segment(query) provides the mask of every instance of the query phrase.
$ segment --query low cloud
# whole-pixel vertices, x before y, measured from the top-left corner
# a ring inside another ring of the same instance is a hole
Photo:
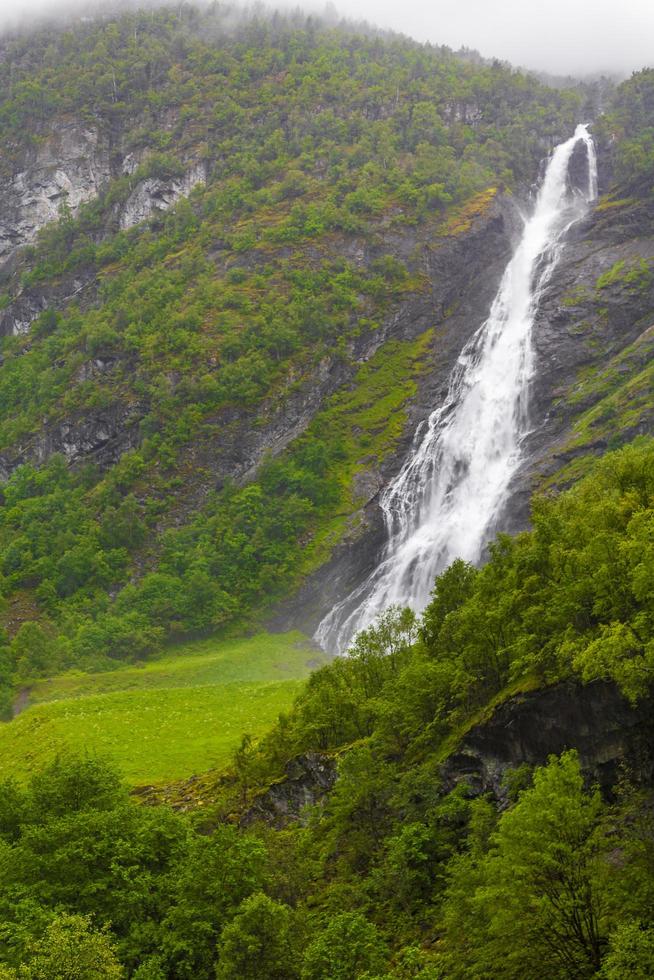
[[[650,0],[593,0],[592,4],[585,0],[402,0],[341,0],[335,4],[341,16],[356,20],[364,19],[377,26],[393,29],[422,41],[444,44],[456,49],[463,46],[476,49],[487,57],[496,57],[519,66],[561,74],[581,75],[605,71],[624,74],[654,64],[654,3]],[[0,29],[46,16],[87,15],[110,5],[100,0],[0,0]],[[283,7],[306,7],[309,11],[325,10],[324,0],[306,0],[297,4],[292,0],[277,4]],[[158,7],[156,0],[140,0],[139,7]]]

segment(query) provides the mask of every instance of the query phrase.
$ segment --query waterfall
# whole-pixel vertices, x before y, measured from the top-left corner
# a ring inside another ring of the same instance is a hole
[[[534,364],[531,334],[539,301],[560,256],[569,229],[587,213],[589,203],[597,196],[597,168],[593,141],[585,125],[579,125],[571,138],[557,146],[550,158],[531,217],[526,220],[521,239],[506,268],[488,317],[464,348],[450,376],[447,398],[417,429],[411,451],[398,475],[385,489],[380,500],[386,527],[386,547],[379,566],[345,599],[334,607],[319,624],[314,638],[327,650],[343,653],[354,634],[370,625],[377,615],[391,604],[408,605],[418,612],[426,606],[434,580],[457,556],[473,563],[479,561],[511,481],[521,461],[521,446],[528,429],[528,395]],[[569,162],[578,143],[585,143],[588,166],[587,186],[581,189],[570,186]]]

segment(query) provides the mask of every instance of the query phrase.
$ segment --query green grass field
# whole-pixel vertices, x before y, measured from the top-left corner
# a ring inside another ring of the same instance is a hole
[[[141,666],[94,674],[70,673],[36,683],[29,692],[29,707],[9,723],[0,725],[0,772],[21,780],[64,751],[97,753],[113,760],[131,785],[160,784],[227,763],[244,732],[259,736],[271,726],[279,713],[289,708],[309,671],[324,660],[301,633],[261,634],[251,638],[225,642],[203,641],[173,648],[162,658]]]

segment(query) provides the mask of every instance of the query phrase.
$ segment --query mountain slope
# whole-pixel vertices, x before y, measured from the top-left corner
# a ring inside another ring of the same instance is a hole
[[[361,521],[357,514],[398,460],[405,439],[480,317],[510,247],[513,207],[496,185],[519,187],[536,174],[538,160],[579,113],[579,94],[553,91],[500,65],[472,65],[443,50],[282,17],[232,24],[229,11],[185,9],[77,25],[72,31],[7,39],[1,73],[6,244],[0,446],[6,483],[0,530],[7,624],[13,634],[26,619],[40,623],[38,657],[19,634],[7,654],[22,675],[147,655],[167,636],[243,626],[291,593]],[[62,217],[34,234],[58,206]]]

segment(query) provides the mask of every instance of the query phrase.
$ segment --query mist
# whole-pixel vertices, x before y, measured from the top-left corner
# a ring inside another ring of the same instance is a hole
[[[443,0],[405,0],[399,5],[396,0],[340,0],[335,6],[341,17],[356,20],[364,19],[376,26],[397,31],[421,41],[447,45],[455,50],[466,47],[478,50],[483,56],[508,61],[517,66],[562,75],[584,76],[603,72],[622,75],[654,64],[654,4],[649,0],[596,0],[591,4],[586,0]],[[0,30],[51,17],[90,15],[105,6],[115,10],[116,4],[95,0],[0,0]],[[322,12],[325,8],[324,0],[303,0],[299,4],[288,0],[276,3],[269,6],[301,8],[311,12]],[[156,0],[143,0],[135,5],[146,8],[159,6]]]

